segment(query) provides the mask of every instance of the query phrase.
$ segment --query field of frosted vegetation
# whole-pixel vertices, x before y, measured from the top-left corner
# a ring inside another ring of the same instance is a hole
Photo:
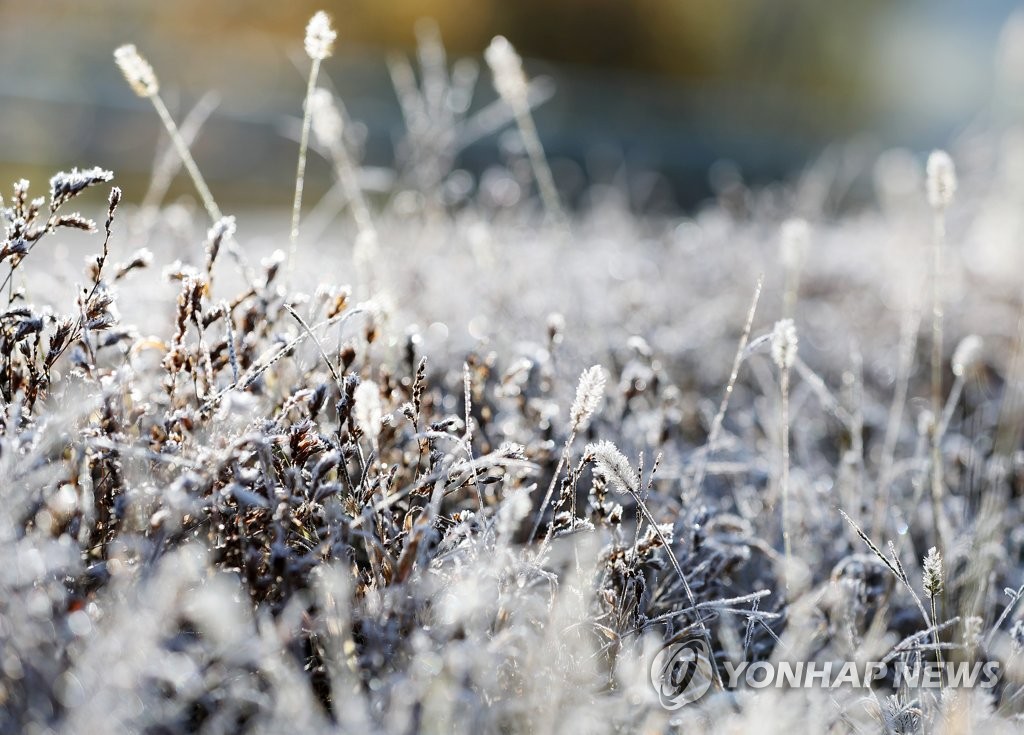
[[[974,133],[929,156],[894,150],[868,160],[828,154],[795,181],[757,191],[728,180],[715,201],[686,216],[638,216],[624,187],[594,184],[573,212],[563,206],[531,119],[536,94],[509,43],[497,38],[486,55],[497,101],[469,114],[475,67],[449,63],[428,28],[417,62],[395,59],[392,72],[409,128],[386,188],[369,191],[359,165],[358,126],[329,91],[331,24],[319,14],[306,30],[311,72],[301,138],[294,213],[223,213],[187,149],[197,130],[177,126],[161,100],[158,77],[133,46],[117,50],[116,64],[167,134],[148,191],[117,190],[117,172],[85,167],[4,189],[0,343],[0,732],[150,732],[741,732],[1017,732],[1024,709],[1024,562],[1024,392],[1024,132]],[[722,689],[671,712],[651,685],[650,658],[666,643],[696,637],[710,644],[717,666],[744,661],[1000,661],[1004,674],[995,689],[916,689],[884,679],[872,689]],[[476,179],[451,166],[465,142],[501,132],[518,136],[505,166]],[[310,162],[336,170],[337,190],[320,203],[301,198],[307,148]],[[163,202],[173,175],[195,184],[194,200]],[[853,181],[868,191],[871,206],[836,208]]]

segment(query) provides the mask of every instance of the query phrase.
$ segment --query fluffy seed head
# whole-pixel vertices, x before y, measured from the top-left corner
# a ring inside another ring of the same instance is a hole
[[[114,55],[115,60],[126,80],[136,94],[141,97],[151,97],[159,92],[159,84],[152,67],[138,52],[134,44],[126,44],[115,50]]]
[[[954,375],[961,376],[970,370],[982,358],[983,345],[983,341],[981,337],[977,335],[969,335],[961,340],[954,353],[952,360],[952,368]]]
[[[628,492],[637,493],[640,485],[639,478],[624,455],[619,451],[615,444],[609,441],[601,441],[596,443],[588,444],[585,450],[585,455],[593,457],[597,470],[607,478],[617,490],[624,493]]]
[[[322,60],[330,56],[333,51],[333,45],[337,35],[331,26],[329,16],[323,11],[319,11],[313,15],[306,28],[305,49],[308,56],[315,60]]]
[[[929,203],[935,210],[943,210],[951,205],[957,188],[957,178],[954,164],[950,156],[945,151],[937,150],[932,152],[928,159],[926,169],[926,184]]]
[[[310,99],[313,132],[320,144],[324,146],[330,146],[336,144],[341,137],[343,130],[343,119],[335,104],[332,93],[325,89],[317,88]]]
[[[942,558],[940,552],[934,547],[932,547],[923,561],[923,586],[925,593],[929,598],[933,598],[941,592],[943,588],[943,581]]]
[[[773,361],[781,369],[788,369],[792,367],[796,358],[798,346],[798,340],[795,325],[791,319],[784,319],[776,322],[771,337],[771,353]]]
[[[527,95],[527,81],[522,65],[522,60],[510,42],[505,37],[498,35],[492,40],[485,52],[485,60],[492,70],[495,86],[502,98],[511,105],[516,106],[526,103]]]
[[[574,429],[584,428],[599,405],[604,393],[605,383],[605,378],[603,370],[600,365],[595,365],[585,371],[581,374],[571,411],[571,424]]]

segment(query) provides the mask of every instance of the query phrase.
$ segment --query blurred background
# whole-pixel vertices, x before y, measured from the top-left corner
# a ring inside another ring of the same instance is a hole
[[[1010,0],[330,0],[275,2],[232,0],[177,0],[170,2],[51,0],[41,3],[0,0],[0,180],[47,175],[58,168],[98,164],[115,170],[122,185],[146,181],[160,137],[158,122],[148,105],[131,94],[111,60],[112,49],[133,41],[156,68],[166,99],[179,120],[193,110],[204,122],[193,152],[222,203],[288,207],[293,185],[296,131],[308,62],[301,51],[304,25],[315,9],[330,11],[339,34],[335,56],[325,63],[323,83],[337,90],[351,118],[363,124],[362,156],[370,167],[392,163],[404,125],[385,59],[397,52],[414,61],[418,23],[425,17],[435,21],[450,58],[478,59],[493,34],[505,34],[525,57],[528,74],[550,80],[554,95],[536,111],[537,124],[561,185],[570,196],[589,182],[622,179],[641,183],[645,208],[691,206],[709,195],[723,176],[759,183],[792,175],[820,155],[830,142],[855,139],[872,150],[900,146],[923,151],[974,125],[991,123],[1007,112],[998,102],[1000,85],[1024,69],[1019,44],[1006,44],[1002,29],[1019,3]],[[502,158],[501,134],[485,136],[460,152],[456,165],[476,176]],[[480,71],[470,110],[481,108],[496,99],[487,70]],[[311,165],[312,186],[328,187],[329,167]]]

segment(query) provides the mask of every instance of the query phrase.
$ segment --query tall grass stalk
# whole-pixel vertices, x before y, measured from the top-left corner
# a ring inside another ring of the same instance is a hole
[[[724,392],[717,412],[712,422],[705,445],[697,460],[697,466],[689,493],[690,498],[694,497],[699,493],[705,477],[710,454],[714,451],[723,423],[745,354],[762,289],[764,278],[763,273],[758,279],[742,333],[740,338],[727,385]]]
[[[353,218],[361,236],[376,238],[376,231],[365,196],[359,182],[357,167],[349,154],[344,142],[344,120],[334,101],[333,95],[327,89],[316,89],[311,99],[312,130],[320,145],[328,150],[338,180],[351,209]]]
[[[134,45],[127,43],[114,51],[115,60],[129,85],[139,97],[148,98],[156,111],[169,137],[173,148],[190,178],[211,221],[215,225],[223,219],[223,214],[215,199],[190,150],[189,142],[178,126],[159,93],[159,82],[152,67],[139,53]],[[227,249],[237,264],[247,284],[252,285],[256,279],[232,233],[226,240]]]
[[[952,369],[954,376],[954,381],[946,400],[939,424],[938,431],[940,439],[945,436],[956,408],[962,395],[968,378],[974,365],[980,360],[983,347],[983,340],[978,335],[968,335],[958,344],[952,359]]]
[[[159,82],[151,66],[138,52],[134,45],[129,44],[119,47],[114,53],[115,60],[129,84],[138,96],[149,99],[161,120],[180,159],[193,182],[205,209],[213,222],[220,221],[222,213],[196,163],[183,136],[159,93]]]
[[[915,351],[922,318],[923,304],[918,301],[910,309],[902,321],[895,384],[895,393],[890,406],[877,480],[878,484],[872,529],[875,536],[880,536],[884,527],[889,504],[895,454],[907,398],[909,392],[910,374],[913,367]],[[923,281],[916,292],[923,292]]]
[[[940,553],[945,549],[942,543],[942,501],[944,481],[941,449],[940,418],[943,412],[942,379],[943,344],[943,304],[942,297],[943,261],[946,233],[946,211],[952,202],[956,187],[956,174],[952,159],[943,151],[935,151],[930,155],[927,165],[927,191],[929,202],[934,212],[934,228],[932,246],[931,277],[932,323],[931,377],[931,407],[933,418],[931,433],[931,492],[935,541]]]
[[[783,319],[776,323],[772,336],[771,349],[773,360],[780,371],[781,406],[780,421],[782,465],[780,475],[780,484],[782,499],[782,529],[785,563],[785,581],[787,594],[790,588],[792,560],[790,497],[790,471],[789,412],[790,372],[796,359],[798,346],[796,330],[791,319]]]
[[[502,36],[495,36],[485,53],[485,58],[493,73],[495,85],[500,95],[511,108],[536,180],[540,196],[549,220],[558,227],[565,227],[566,219],[548,163],[531,113],[528,98],[528,83],[522,67],[522,60],[510,42]]]
[[[312,118],[312,100],[318,79],[321,62],[331,55],[336,34],[331,27],[329,18],[323,11],[319,11],[310,20],[306,30],[305,49],[312,62],[307,83],[295,184],[289,239],[289,248],[286,272],[286,284],[290,285],[297,247],[306,164]]]

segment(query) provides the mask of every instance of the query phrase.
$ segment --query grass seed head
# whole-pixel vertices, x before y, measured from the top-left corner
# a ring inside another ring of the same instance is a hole
[[[152,67],[138,52],[134,44],[126,44],[115,50],[114,55],[115,60],[122,73],[134,92],[140,97],[151,97],[157,94],[159,90],[159,83]]]
[[[640,488],[640,481],[636,472],[632,467],[627,459],[612,442],[606,440],[586,445],[585,455],[592,457],[596,465],[596,469],[608,479],[616,489],[624,493],[629,492],[638,493]]]
[[[313,15],[306,28],[305,49],[308,56],[315,60],[323,60],[332,55],[334,43],[337,33],[332,29],[329,16],[323,11],[319,11]]]
[[[526,103],[527,91],[527,82],[520,57],[510,42],[503,36],[498,35],[492,40],[485,52],[485,60],[493,72],[495,87],[503,99],[512,106],[518,106]]]
[[[775,325],[771,337],[771,351],[772,359],[779,368],[788,370],[794,365],[798,348],[798,340],[795,325],[791,319],[781,319]]]
[[[932,547],[923,561],[923,586],[925,593],[928,598],[933,598],[939,594],[943,588],[943,579],[942,558],[940,552],[934,547]]]
[[[950,156],[945,151],[937,150],[931,153],[928,159],[926,169],[926,185],[929,204],[938,211],[948,208],[952,203],[957,187],[957,179],[955,166]]]
[[[605,376],[601,365],[595,365],[583,372],[579,381],[575,398],[571,410],[571,424],[574,429],[584,428],[599,405],[603,397],[605,385]]]

